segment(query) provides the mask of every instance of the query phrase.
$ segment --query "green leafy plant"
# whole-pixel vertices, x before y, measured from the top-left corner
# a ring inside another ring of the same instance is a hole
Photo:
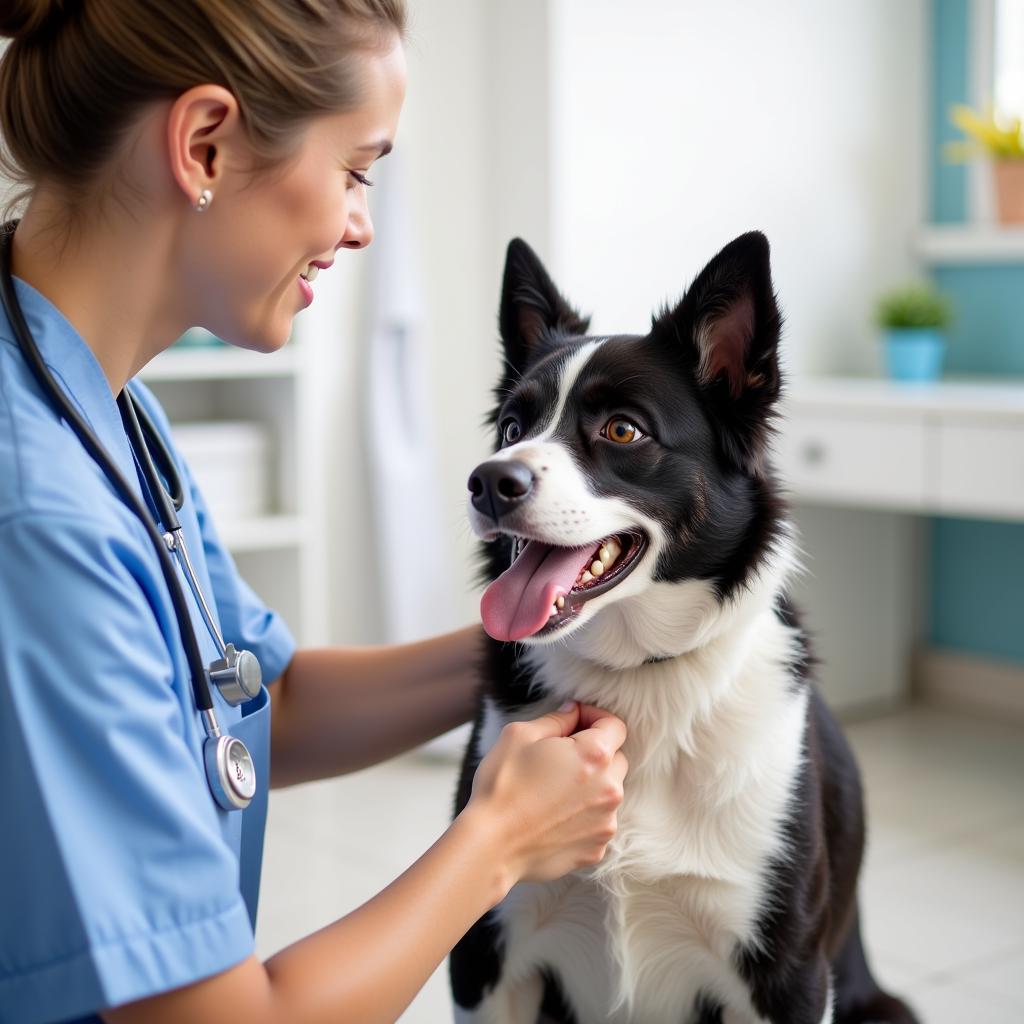
[[[927,283],[913,283],[887,292],[879,300],[876,311],[876,319],[882,328],[926,328],[945,329],[952,320],[952,307],[948,298]]]
[[[966,135],[967,139],[945,144],[945,154],[947,159],[954,162],[963,162],[979,156],[984,156],[999,160],[1024,160],[1024,132],[1020,118],[1013,118],[1006,121],[999,121],[990,107],[983,116],[965,105],[959,104],[950,109],[950,120]]]

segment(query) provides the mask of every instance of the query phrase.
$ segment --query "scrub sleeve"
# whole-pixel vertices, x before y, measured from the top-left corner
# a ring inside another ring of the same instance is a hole
[[[173,609],[147,534],[97,477],[80,445],[46,405],[11,344],[9,327],[0,313],[0,1024],[93,1020],[95,1011],[181,986],[219,972],[251,955],[266,796],[269,711],[266,691],[243,712],[216,701],[222,724],[254,745],[263,769],[259,802],[242,814],[222,812],[213,802],[201,764],[202,729],[193,702]],[[266,682],[280,675],[294,654],[294,642],[281,620],[270,612],[243,581],[217,537],[200,494],[186,471],[187,503],[181,519],[199,579],[226,638],[257,653]],[[64,370],[63,384],[110,447],[116,408],[101,373],[77,333],[43,297],[18,280],[19,296],[47,362]],[[166,435],[166,420],[151,393],[132,384]],[[212,642],[195,612],[204,660],[214,657]],[[56,359],[52,346],[66,346]]]

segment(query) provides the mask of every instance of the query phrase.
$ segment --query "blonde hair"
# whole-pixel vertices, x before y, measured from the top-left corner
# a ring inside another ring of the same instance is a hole
[[[0,61],[0,169],[22,188],[8,204],[8,210],[26,198],[41,180],[58,184],[73,206],[86,201],[143,107],[154,100],[174,98],[196,84],[219,84],[235,95],[258,170],[286,161],[302,128],[317,115],[340,112],[359,104],[359,90],[354,58],[358,53],[383,49],[406,32],[405,0],[5,0],[0,11],[0,35],[13,37]]]

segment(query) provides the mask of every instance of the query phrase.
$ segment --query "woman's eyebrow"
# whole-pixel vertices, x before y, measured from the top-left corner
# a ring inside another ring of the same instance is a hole
[[[358,147],[358,152],[371,151],[376,151],[379,158],[385,156],[393,150],[393,143],[389,140],[385,139],[377,142]]]

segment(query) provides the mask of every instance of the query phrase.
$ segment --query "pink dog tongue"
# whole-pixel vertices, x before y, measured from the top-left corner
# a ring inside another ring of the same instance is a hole
[[[537,541],[530,541],[513,565],[488,587],[481,599],[481,616],[486,631],[492,638],[503,641],[518,640],[538,632],[547,622],[557,597],[569,593],[592,547],[563,548],[550,546]]]

